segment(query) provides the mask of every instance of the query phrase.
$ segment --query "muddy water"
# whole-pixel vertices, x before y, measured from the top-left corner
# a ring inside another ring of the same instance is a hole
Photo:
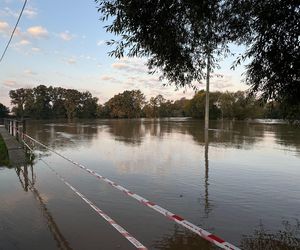
[[[212,122],[206,143],[202,122],[188,119],[171,119],[167,120],[106,120],[69,122],[47,121],[31,121],[28,125],[28,134],[70,158],[85,165],[136,193],[183,217],[205,229],[244,249],[300,249],[300,129],[283,124],[248,123],[244,122]],[[37,156],[33,164],[20,169],[0,169],[0,249],[134,249],[130,243],[101,218],[52,173]],[[150,249],[215,249],[212,245],[159,214],[84,172],[58,156],[35,145],[35,147],[41,158],[49,164],[70,183]]]

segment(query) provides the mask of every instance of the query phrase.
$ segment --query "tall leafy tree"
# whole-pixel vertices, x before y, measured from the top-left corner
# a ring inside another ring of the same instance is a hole
[[[76,117],[77,115],[80,102],[81,96],[80,92],[74,89],[68,89],[64,90],[64,97],[63,95],[64,103],[64,107],[66,111],[66,115],[68,119],[72,119]]]
[[[40,85],[34,88],[33,87],[34,101],[34,113],[36,118],[41,119],[39,118],[46,119],[51,117],[51,109],[50,102],[51,100],[48,88],[44,85]]]
[[[54,87],[50,86],[48,89],[50,98],[50,102],[52,109],[52,117],[57,118],[65,118],[66,116],[66,110],[64,104],[64,97],[65,89],[64,89],[60,87]]]
[[[115,46],[114,50],[109,54],[118,58],[125,55],[132,56],[146,56],[148,59],[148,66],[151,72],[155,72],[158,68],[162,73],[162,76],[178,87],[187,86],[194,86],[193,81],[201,82],[205,77],[207,81],[206,101],[208,102],[209,84],[209,77],[211,72],[217,65],[217,60],[221,54],[228,52],[227,42],[236,40],[235,34],[228,32],[230,26],[228,20],[230,16],[224,9],[229,6],[222,0],[199,1],[189,0],[185,1],[175,0],[168,0],[164,1],[156,0],[134,0],[130,1],[124,0],[95,0],[98,5],[98,10],[102,15],[103,21],[112,21],[107,27],[107,31],[119,36],[121,40],[112,40],[108,43]],[[206,118],[206,128],[208,128],[208,120]],[[208,108],[206,112],[208,118]]]
[[[105,105],[108,108],[109,112],[111,118],[138,118],[140,117],[142,113],[142,109],[145,102],[145,97],[143,93],[139,90],[133,90],[131,91],[125,91],[122,93],[116,95],[109,100]]]
[[[202,0],[198,1],[190,0],[185,1],[175,0],[147,0],[143,1],[135,0],[130,1],[122,0],[96,0],[99,11],[102,15],[102,19],[108,21],[107,31],[117,35],[121,39],[108,41],[108,44],[116,46],[110,54],[117,57],[121,57],[125,55],[134,56],[146,56],[148,60],[148,65],[151,71],[161,70],[165,78],[177,86],[191,86],[194,81],[201,81],[206,78],[207,82],[207,95],[209,91],[209,74],[217,65],[218,55],[228,52],[227,43],[232,42],[246,45],[246,52],[236,60],[237,65],[246,59],[251,60],[246,69],[246,82],[251,88],[251,94],[260,94],[263,100],[275,100],[286,106],[286,116],[295,119],[300,119],[300,59],[300,5],[298,0],[268,0],[264,1],[258,0]]]
[[[15,105],[15,107],[13,109],[14,112],[17,116],[22,117],[24,116],[24,106],[26,99],[28,95],[28,89],[20,88],[21,89],[11,90],[9,93],[9,95],[11,99],[11,104]]]
[[[97,113],[98,104],[97,106],[98,98],[92,96],[92,94],[88,91],[81,93],[80,107],[79,112],[79,117],[82,118],[95,118],[97,114]]]
[[[257,0],[232,0],[230,4],[234,16],[240,16],[237,27],[243,27],[243,29],[236,32],[241,32],[244,34],[243,39],[247,46],[247,52],[237,60],[237,64],[248,57],[251,62],[247,65],[246,78],[246,82],[250,87],[253,94],[258,94],[265,100],[275,100],[288,107],[285,116],[296,119],[300,119],[300,27],[300,2],[297,0],[283,1],[285,0],[267,0],[263,1]]]

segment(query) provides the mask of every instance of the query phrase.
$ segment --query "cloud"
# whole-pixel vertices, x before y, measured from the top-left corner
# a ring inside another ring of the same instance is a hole
[[[129,67],[127,64],[123,63],[114,63],[113,62],[112,67],[116,69],[122,69],[120,70],[124,69],[128,69]]]
[[[148,69],[146,65],[145,66],[146,61],[145,59],[135,58],[127,58],[127,57],[116,61],[116,62],[111,65],[113,69],[120,70],[132,73],[147,73],[148,71]]]
[[[6,22],[0,21],[0,33],[4,33],[7,34],[9,30],[9,24]]]
[[[24,39],[20,40],[18,43],[14,44],[19,47],[22,46],[26,46],[32,43],[28,40]]]
[[[12,10],[8,7],[6,7],[2,10],[0,10],[0,16],[11,16],[15,18],[18,18],[19,14],[18,12]]]
[[[15,80],[11,80],[7,79],[9,80],[4,80],[3,83],[4,86],[9,87],[13,87],[17,85],[17,82]]]
[[[25,12],[23,12],[26,17],[31,19],[37,16],[38,12],[37,14],[37,9],[32,7],[28,7],[23,11]]]
[[[97,42],[97,46],[100,46],[105,44],[105,41],[104,40],[100,40]]]
[[[43,38],[48,37],[48,33],[47,29],[42,27],[43,26],[33,26],[29,28],[28,27],[27,31],[30,35],[36,38]]]
[[[32,71],[33,70],[27,69],[25,71],[24,69],[24,74],[30,76],[37,75],[37,73]]]
[[[67,63],[73,65],[71,64],[76,64],[77,62],[75,58],[70,58],[66,60]]]
[[[74,38],[74,34],[73,36],[69,31],[64,31],[66,32],[61,32],[59,35],[60,38],[65,41],[69,41],[73,39]]]
[[[115,81],[116,79],[112,76],[107,75],[103,75],[100,79],[104,81]]]
[[[218,74],[220,75],[214,75],[212,79],[211,80],[211,87],[213,90],[217,90],[222,91],[232,88],[234,86],[232,82],[233,82],[232,76],[226,75],[222,75]]]

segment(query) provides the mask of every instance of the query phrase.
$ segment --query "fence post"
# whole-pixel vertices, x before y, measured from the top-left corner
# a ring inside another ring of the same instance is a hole
[[[23,119],[22,122],[22,137],[23,141],[25,137],[24,135],[26,132],[26,120]]]
[[[9,123],[9,134],[12,134],[12,120],[10,120]]]
[[[16,134],[15,135],[17,140],[19,141],[19,122],[16,120],[15,124],[16,122],[16,132],[15,130]]]
[[[16,137],[16,122],[17,124],[16,120],[13,120],[13,136]]]

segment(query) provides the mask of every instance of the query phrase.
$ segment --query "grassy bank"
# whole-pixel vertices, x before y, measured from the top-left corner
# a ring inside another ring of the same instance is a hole
[[[9,160],[7,148],[1,135],[0,136],[0,166],[3,165],[8,166],[9,164]]]

